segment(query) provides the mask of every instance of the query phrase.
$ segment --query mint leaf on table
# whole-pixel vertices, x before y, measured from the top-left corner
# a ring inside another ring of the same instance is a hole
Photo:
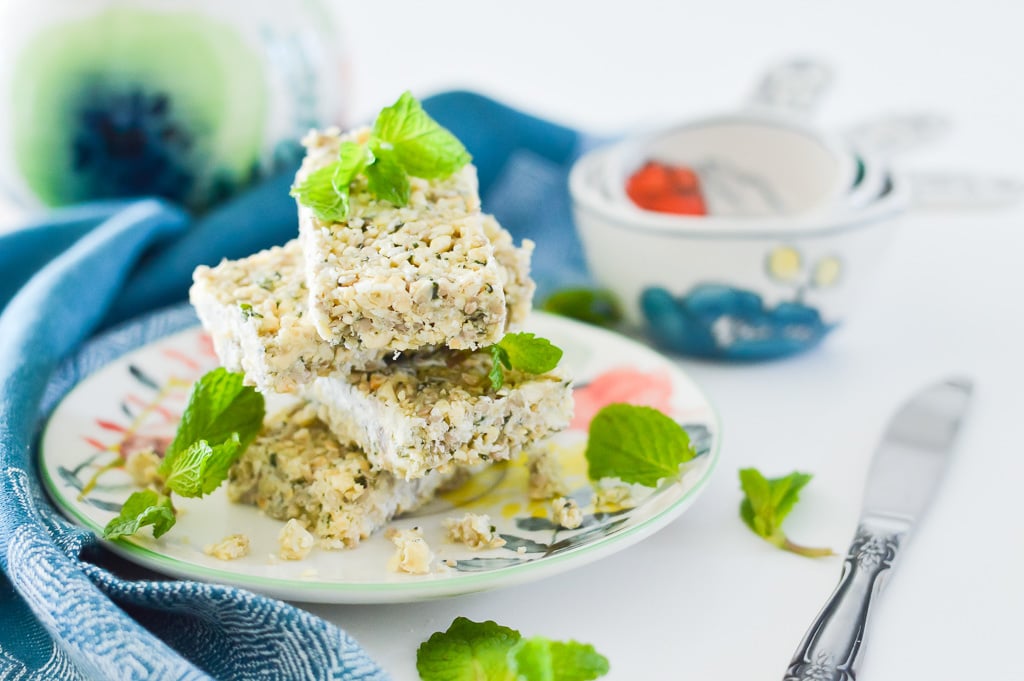
[[[105,527],[103,533],[104,538],[114,539],[135,534],[143,527],[152,525],[154,538],[158,538],[169,530],[176,523],[176,516],[169,497],[150,489],[132,493],[124,503],[118,516],[111,520]]]
[[[488,374],[493,389],[498,390],[504,385],[504,370],[515,370],[537,375],[553,370],[561,359],[564,352],[547,339],[539,337],[532,333],[507,333],[498,343],[488,348],[492,358],[492,366]]]
[[[436,632],[425,642],[420,645],[417,651],[417,671],[423,681],[516,681],[516,677],[508,665],[509,653],[521,637],[518,631],[490,621],[480,623],[458,616],[445,632]]]
[[[379,113],[369,137],[363,144],[348,140],[340,145],[338,161],[311,172],[302,182],[292,186],[291,193],[302,205],[311,208],[318,218],[327,222],[345,221],[350,212],[350,186],[359,174],[366,174],[368,192],[399,207],[407,205],[410,194],[409,175],[431,180],[450,176],[471,161],[471,157],[462,144],[452,133],[433,120],[409,92],[404,92],[396,102]]]
[[[510,652],[518,676],[533,681],[592,681],[608,673],[609,665],[607,658],[597,652],[592,645],[569,641],[565,642],[555,641],[542,637],[521,640]]]
[[[134,534],[146,525],[152,525],[154,537],[158,538],[176,523],[176,515],[170,496],[173,492],[183,497],[200,497],[212,492],[226,479],[229,469],[260,431],[265,414],[264,397],[253,388],[243,385],[243,375],[218,368],[202,376],[194,385],[174,439],[169,446],[158,471],[163,484],[160,489],[149,489],[133,493],[124,504],[119,515],[108,523],[104,530],[104,538],[113,539]]]
[[[607,673],[609,668],[608,660],[595,651],[593,646],[572,641],[564,642],[554,641],[541,637],[523,639],[518,631],[489,621],[478,623],[463,617],[457,617],[446,632],[436,632],[417,649],[417,670],[422,681],[591,681]]]
[[[745,496],[740,506],[740,514],[742,519],[753,532],[775,546],[808,557],[820,557],[833,555],[832,550],[827,548],[810,548],[795,544],[788,539],[782,530],[781,525],[799,499],[799,492],[813,477],[808,474],[796,472],[780,478],[768,479],[759,470],[752,468],[739,470],[740,483]]]
[[[693,459],[696,454],[687,432],[673,419],[651,407],[617,403],[605,406],[591,420],[585,454],[590,479],[617,478],[627,483],[655,487],[660,480],[678,475],[681,464]]]
[[[540,306],[545,311],[571,318],[596,326],[612,327],[621,321],[623,316],[621,304],[613,293],[607,289],[569,288],[554,292]]]
[[[373,126],[372,135],[381,145],[394,151],[395,159],[408,174],[426,179],[435,179],[449,176],[471,161],[471,157],[458,138],[430,117],[411,93],[406,90],[395,103],[380,112]]]

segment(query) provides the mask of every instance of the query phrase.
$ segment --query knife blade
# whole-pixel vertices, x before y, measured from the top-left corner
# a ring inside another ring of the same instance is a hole
[[[912,529],[926,509],[943,475],[958,431],[968,407],[973,389],[972,381],[962,378],[950,378],[921,390],[910,398],[891,419],[871,462],[857,531],[844,562],[843,572],[836,589],[814,621],[794,655],[783,681],[855,681],[873,599],[880,593],[899,553]]]

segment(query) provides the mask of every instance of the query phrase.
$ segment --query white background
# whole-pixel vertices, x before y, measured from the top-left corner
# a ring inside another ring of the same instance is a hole
[[[793,539],[844,551],[854,531],[868,459],[890,413],[914,388],[952,371],[972,375],[978,383],[976,402],[945,485],[891,580],[870,632],[862,678],[872,681],[1024,679],[1017,653],[1024,630],[1024,524],[1018,509],[1024,457],[1019,426],[1024,408],[1024,210],[1000,213],[918,215],[904,220],[858,315],[813,353],[784,362],[747,366],[682,362],[716,401],[724,421],[723,461],[708,491],[678,522],[632,549],[562,576],[508,590],[411,605],[312,608],[346,628],[400,681],[415,679],[414,655],[417,644],[459,615],[499,621],[527,633],[590,641],[612,661],[611,680],[749,681],[779,679],[799,639],[839,577],[840,559],[813,561],[780,552],[750,534],[738,518],[737,468],[754,464],[772,476],[798,469],[816,474],[786,526]],[[948,139],[904,160],[907,169],[956,168],[1024,175],[1024,90],[1021,4],[1008,2],[730,0],[710,2],[467,2],[337,3],[353,51],[355,119],[367,118],[407,87],[422,95],[455,86],[477,89],[549,118],[598,132],[624,131],[641,124],[721,110],[742,99],[766,64],[792,55],[810,54],[827,58],[839,71],[836,85],[817,120],[834,130],[885,112],[934,111],[951,115],[956,127]]]
[[[720,407],[725,437],[719,471],[705,495],[679,520],[642,544],[590,566],[528,586],[428,603],[382,606],[310,606],[348,630],[400,681],[415,679],[415,646],[459,615],[499,621],[526,633],[591,642],[612,661],[611,680],[756,681],[780,678],[794,648],[840,574],[840,559],[812,561],[778,551],[753,536],[739,521],[736,469],[754,464],[772,476],[798,469],[816,474],[785,527],[795,540],[844,550],[854,531],[867,462],[887,418],[908,392],[951,371],[971,375],[979,385],[973,411],[939,498],[903,557],[873,621],[862,678],[870,681],[1024,679],[1017,653],[1024,630],[1024,524],[1019,505],[1024,456],[1020,426],[1024,409],[1024,210],[971,215],[923,214],[904,219],[860,312],[812,354],[781,362],[739,366],[681,361]],[[822,56],[834,64],[840,76],[818,119],[833,130],[885,112],[934,111],[949,114],[957,125],[949,139],[905,160],[905,167],[971,169],[1024,176],[1019,159],[1024,150],[1023,5],[1017,2],[725,0],[710,2],[433,1],[336,3],[353,60],[352,120],[365,119],[407,87],[422,95],[453,87],[473,88],[557,121],[597,132],[627,131],[639,125],[721,110],[741,100],[766,64],[801,53]]]

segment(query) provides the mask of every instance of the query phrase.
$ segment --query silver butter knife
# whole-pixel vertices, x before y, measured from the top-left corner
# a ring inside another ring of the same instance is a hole
[[[924,389],[907,401],[891,420],[871,463],[857,532],[844,563],[842,576],[836,589],[814,621],[795,654],[784,677],[784,681],[855,681],[873,598],[879,594],[895,561],[913,526],[925,510],[943,474],[957,432],[970,400],[973,384],[967,379],[953,378]]]

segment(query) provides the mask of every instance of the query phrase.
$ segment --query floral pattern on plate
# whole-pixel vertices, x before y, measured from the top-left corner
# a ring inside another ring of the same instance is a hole
[[[229,503],[222,488],[204,499],[181,499],[179,521],[172,531],[157,541],[144,535],[110,544],[112,549],[134,561],[173,576],[229,583],[293,600],[328,602],[393,602],[432,598],[526,582],[578,566],[624,548],[659,529],[683,512],[707,483],[717,458],[718,424],[710,405],[692,381],[668,359],[626,338],[561,318],[536,314],[528,327],[567,350],[563,362],[576,378],[577,413],[570,428],[545,444],[561,469],[568,494],[583,509],[583,522],[575,529],[563,529],[554,520],[550,500],[530,500],[525,455],[482,471],[456,490],[444,493],[420,510],[391,522],[398,529],[420,527],[435,556],[429,575],[392,573],[387,566],[394,547],[380,532],[352,550],[316,550],[304,561],[284,561],[277,556],[277,535],[282,525],[251,507]],[[54,410],[42,439],[41,469],[49,491],[64,514],[98,532],[137,486],[123,468],[124,457],[143,448],[162,452],[173,435],[193,381],[217,363],[206,335],[194,325],[167,335],[168,331],[191,321],[180,309],[152,317],[99,340],[84,349],[74,379],[80,379]],[[615,401],[655,406],[679,420],[687,429],[699,453],[680,477],[652,490],[634,486],[628,506],[596,509],[584,457],[588,422],[601,407]],[[478,551],[446,541],[443,520],[467,512],[489,515],[505,546]],[[203,548],[237,532],[250,537],[250,555],[228,562],[205,555]],[[167,315],[181,317],[181,324],[168,324]]]

